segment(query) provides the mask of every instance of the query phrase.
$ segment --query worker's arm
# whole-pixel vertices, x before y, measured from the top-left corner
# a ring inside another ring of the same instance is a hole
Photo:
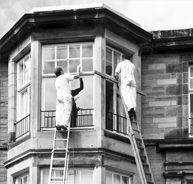
[[[84,85],[83,80],[84,79],[80,78],[80,88],[75,89],[71,91],[71,93],[73,97],[77,95],[82,89],[83,91]]]
[[[74,76],[74,79],[76,79],[80,77],[81,73],[80,69],[81,71],[81,66],[79,64],[77,67],[77,72]]]
[[[117,72],[115,72],[115,75],[114,77],[118,82],[119,78],[119,73]]]

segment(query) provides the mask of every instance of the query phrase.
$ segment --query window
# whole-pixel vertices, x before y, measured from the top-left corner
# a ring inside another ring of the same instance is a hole
[[[64,72],[71,73],[72,73],[76,72],[76,68],[80,63],[83,72],[86,72],[93,71],[93,44],[91,43],[86,43],[84,44],[79,44],[61,45],[57,45],[43,46],[43,73],[44,75],[53,74],[53,71],[55,67],[60,66],[64,69]]]
[[[116,83],[107,79],[106,78],[105,84],[106,82],[106,128],[109,130],[114,130],[118,132],[125,133],[127,133],[127,125],[125,117],[126,117],[125,114],[119,90]],[[123,54],[114,49],[110,47],[107,47],[106,50],[106,74],[111,77],[114,77],[114,72],[118,63],[122,60],[123,56]]]
[[[76,101],[76,105],[79,109],[77,115],[76,127],[81,126],[93,126],[93,115],[92,117],[93,111],[93,73],[88,73],[93,71],[93,43],[85,43],[83,44],[74,44],[52,45],[46,45],[42,47],[43,52],[42,59],[43,60],[42,67],[43,68],[42,73],[42,100],[41,111],[42,109],[41,116],[42,114],[41,121],[41,127],[48,128],[55,127],[55,120],[56,98],[56,94],[55,83],[56,77],[54,73],[54,68],[58,66],[62,67],[65,73],[76,73],[77,66],[80,64],[83,72],[88,74],[80,77],[83,79],[84,89],[75,97]],[[79,78],[70,82],[71,89],[73,90],[80,87],[80,83]]]
[[[25,174],[21,176],[15,178],[15,184],[29,184],[30,183],[29,180],[29,174]]]
[[[116,50],[110,47],[107,47],[106,50],[106,69],[105,73],[108,75],[113,77],[114,76],[114,72],[118,63],[122,60],[122,58],[123,54],[122,54]]]
[[[190,136],[193,136],[193,66],[190,66],[189,69],[189,132]]]
[[[106,173],[106,184],[131,184],[131,177],[129,176],[124,175],[108,171]]]
[[[25,117],[29,114],[30,100],[30,81],[31,77],[30,66],[30,55],[28,55],[23,58],[17,63],[17,120],[19,120]]]
[[[68,182],[66,183],[71,184],[92,184],[93,182],[93,170],[91,169],[69,169],[68,176]],[[49,169],[42,169],[41,176],[41,184],[47,184],[49,179]],[[63,172],[59,171],[55,171],[54,174],[55,176],[59,177],[63,177]],[[58,181],[56,182],[51,182],[54,184],[62,184],[62,181]]]

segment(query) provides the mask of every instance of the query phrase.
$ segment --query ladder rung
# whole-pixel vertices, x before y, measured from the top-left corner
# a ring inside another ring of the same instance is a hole
[[[63,181],[63,178],[61,177],[51,177],[51,180],[54,181]]]
[[[145,174],[151,176],[151,173],[149,172],[145,172]]]
[[[65,169],[62,168],[52,167],[52,170],[59,171],[63,171]]]
[[[135,137],[136,141],[141,141],[141,138]]]
[[[145,149],[141,146],[138,146],[138,149],[143,150]]]
[[[67,141],[69,139],[64,138],[66,139],[55,139],[55,141]]]

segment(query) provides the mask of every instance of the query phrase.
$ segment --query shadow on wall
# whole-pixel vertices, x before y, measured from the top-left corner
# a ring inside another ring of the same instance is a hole
[[[189,138],[188,127],[185,127],[181,128],[177,128],[173,130],[169,131],[166,133],[165,132],[164,138],[167,139],[174,139],[185,138]]]

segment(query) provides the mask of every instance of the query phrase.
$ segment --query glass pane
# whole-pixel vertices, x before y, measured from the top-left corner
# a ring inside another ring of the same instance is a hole
[[[55,78],[44,78],[43,81],[42,97],[43,101],[43,110],[55,110],[56,108],[56,95],[55,82]]]
[[[42,169],[42,183],[40,184],[48,184],[49,174],[49,169]]]
[[[93,52],[92,45],[83,45],[82,48],[82,57],[92,57],[93,56]]]
[[[82,76],[83,81],[84,85],[84,89],[83,90],[79,92],[79,94],[75,96],[75,98],[79,97],[76,102],[78,108],[79,107],[84,109],[88,109],[93,108],[93,76]],[[72,90],[76,89],[80,87],[80,81],[81,80],[77,79],[71,82],[71,88]]]
[[[191,67],[190,70],[190,77],[193,77],[193,67]]]
[[[114,71],[117,65],[121,60],[121,55],[119,53],[115,52],[114,53]]]
[[[67,47],[63,47],[59,46],[57,48],[57,59],[66,59],[67,57]]]
[[[190,94],[190,117],[193,118],[193,94]]]
[[[190,89],[193,89],[193,78],[191,78],[190,81]]]
[[[108,172],[106,172],[106,184],[112,184],[112,174]]]
[[[112,75],[112,63],[106,61],[106,74],[111,75]]]
[[[80,46],[70,46],[69,49],[69,57],[72,58],[80,58]]]
[[[69,72],[72,73],[76,73],[77,71],[77,67],[80,63],[80,60],[70,60],[69,63]]]
[[[26,91],[21,94],[21,98],[22,102],[21,101],[22,105],[22,108],[21,106],[22,111],[20,112],[22,112],[21,117],[22,118],[26,116],[27,115],[28,115],[29,104],[28,99],[28,92],[29,91],[25,90]]]
[[[28,184],[28,178],[29,177],[25,176],[23,182],[24,184]]]
[[[121,184],[120,179],[120,175],[115,174],[114,177],[114,184]]]
[[[55,65],[54,61],[50,62],[44,62],[44,68],[43,73],[46,74],[53,74],[54,72]]]
[[[23,73],[19,75],[19,87],[23,86]]]
[[[122,184],[128,184],[129,180],[128,177],[122,176]]]
[[[91,71],[93,70],[93,60],[91,59],[83,59],[82,62],[82,72]]]
[[[92,184],[93,182],[93,172],[90,170],[81,170],[81,184]]]
[[[59,66],[63,69],[64,73],[68,73],[68,65],[67,60],[63,60],[61,61],[57,61],[57,66]]]
[[[112,50],[111,50],[107,48],[106,51],[106,60],[110,62],[112,62]]]
[[[44,48],[44,60],[54,60],[55,58],[55,51],[54,47],[50,48]]]

